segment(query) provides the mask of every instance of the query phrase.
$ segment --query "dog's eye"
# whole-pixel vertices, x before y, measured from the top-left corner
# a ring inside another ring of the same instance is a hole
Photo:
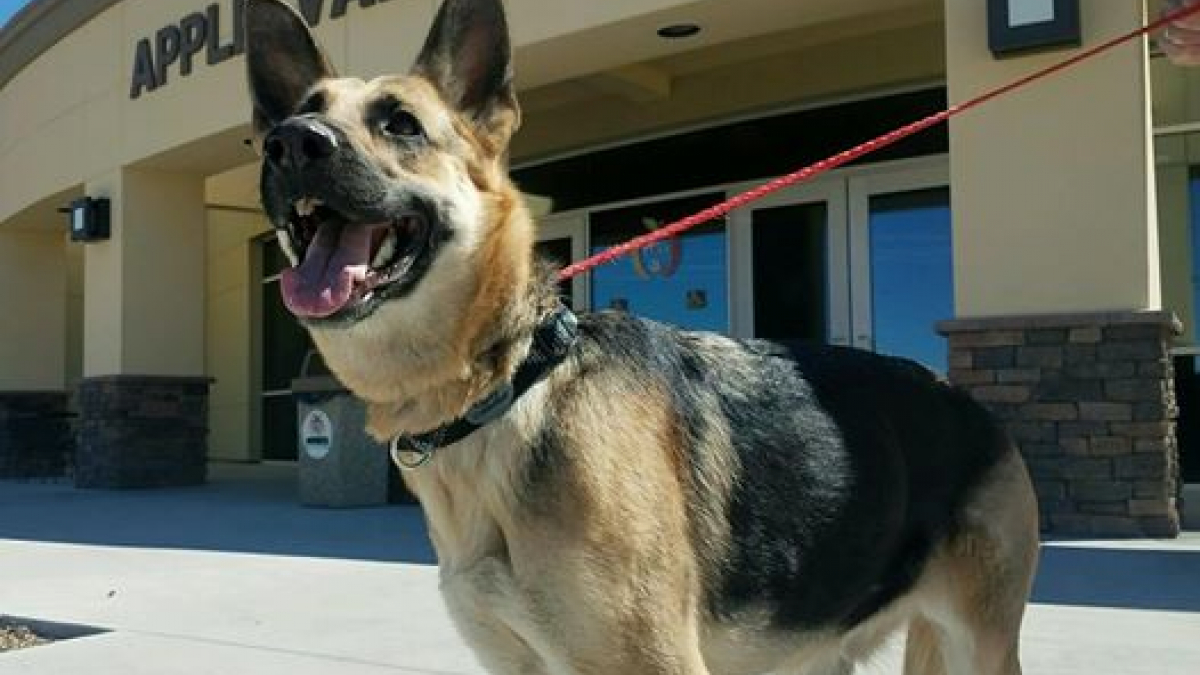
[[[419,136],[423,133],[420,123],[415,116],[404,110],[396,110],[390,114],[381,127],[382,131],[389,136],[409,138]]]

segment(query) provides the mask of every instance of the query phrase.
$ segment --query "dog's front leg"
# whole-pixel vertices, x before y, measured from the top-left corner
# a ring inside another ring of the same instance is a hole
[[[472,565],[469,569],[443,576],[442,590],[455,623],[484,666],[496,675],[709,675],[699,649],[696,632],[688,628],[688,621],[681,616],[668,616],[659,608],[648,608],[643,612],[616,615],[599,609],[595,600],[605,596],[596,589],[580,589],[572,586],[581,578],[567,573],[566,578],[543,579],[544,583],[525,588],[514,576],[507,561],[489,557]],[[550,597],[536,588],[555,588],[560,592]]]
[[[694,598],[687,598],[676,583],[674,574],[620,574],[595,563],[601,556],[557,556],[552,563],[535,564],[517,580],[514,588],[537,636],[534,647],[544,657],[548,672],[554,675],[710,675],[701,652]]]
[[[484,610],[459,611],[455,609],[455,603],[451,602],[449,606],[460,633],[472,648],[477,659],[489,673],[496,675],[551,675],[542,660],[529,644],[494,615]]]
[[[506,563],[496,558],[485,558],[463,571],[443,573],[441,589],[451,615],[460,633],[473,650],[477,658],[489,673],[496,675],[554,675],[555,671],[548,669],[544,660],[530,643],[537,638],[538,632],[520,597],[514,592],[515,585]]]

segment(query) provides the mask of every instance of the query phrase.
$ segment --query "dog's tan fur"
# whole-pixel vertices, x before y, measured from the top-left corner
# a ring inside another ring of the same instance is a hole
[[[848,673],[854,663],[869,656],[889,633],[909,622],[907,675],[1015,675],[1017,635],[1036,554],[1036,511],[1029,483],[1015,451],[986,478],[965,509],[967,526],[937,549],[911,591],[849,632],[773,633],[767,617],[714,618],[703,606],[704,596],[718,591],[716,573],[731,549],[728,515],[734,482],[731,433],[716,410],[699,412],[714,423],[696,451],[688,452],[661,384],[626,370],[594,368],[569,360],[519,400],[508,415],[439,453],[429,466],[403,475],[425,510],[440,566],[442,589],[454,621],[492,673],[630,675],[779,672]],[[552,307],[555,295],[533,262],[534,225],[507,173],[505,151],[520,118],[510,91],[480,111],[457,109],[453,64],[430,60],[410,74],[367,82],[324,75],[307,93],[327,102],[323,113],[348,133],[357,152],[370,154],[382,171],[452,205],[456,237],[445,247],[415,293],[380,306],[369,319],[347,327],[309,326],[314,340],[338,378],[369,405],[369,431],[381,441],[428,430],[460,415],[482,396],[509,378],[529,350],[530,328]],[[387,95],[403,102],[423,122],[431,150],[401,155],[362,126],[365,105]],[[536,461],[537,441],[553,424],[564,456],[550,483],[532,495],[529,474]],[[718,371],[726,367],[718,341],[697,336],[698,352]]]

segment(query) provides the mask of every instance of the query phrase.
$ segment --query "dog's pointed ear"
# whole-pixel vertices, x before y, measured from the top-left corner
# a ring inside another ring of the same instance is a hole
[[[514,88],[511,47],[505,12],[501,0],[444,0],[413,70],[433,83],[447,101],[475,123],[477,127],[498,151],[506,145],[520,123],[520,113]]]
[[[261,136],[273,126],[292,114],[306,92],[320,80],[335,76],[334,70],[313,37],[303,18],[291,7],[280,0],[245,0],[246,61],[253,111],[254,131]]]

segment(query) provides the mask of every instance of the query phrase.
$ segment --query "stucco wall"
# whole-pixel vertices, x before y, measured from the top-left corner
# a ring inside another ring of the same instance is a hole
[[[59,391],[64,389],[64,370],[66,323],[66,246],[64,234],[57,232],[30,231],[0,232],[0,289],[6,289],[4,307],[5,318],[0,324],[0,391]]]
[[[1146,45],[1139,41],[966,114],[951,123],[956,313],[959,317],[1162,308],[1150,134]],[[951,100],[961,101],[1069,56],[1069,51],[997,60],[987,50],[985,3],[946,0],[947,62]],[[1142,24],[1145,10],[1141,0],[1110,0],[1082,4],[1085,45],[1090,46]]]
[[[86,377],[120,374],[181,376],[194,377],[204,373],[205,221],[203,181],[191,175],[126,169],[105,174],[88,183],[88,193],[112,199],[112,239],[85,247],[84,346],[83,370]]]
[[[67,390],[74,391],[83,375],[83,342],[84,284],[84,247],[80,245],[68,245],[66,247],[66,270],[67,282],[65,351],[65,385]]]
[[[117,167],[138,164],[208,175],[250,160],[244,145],[248,106],[240,57],[209,67],[202,51],[189,78],[180,77],[178,63],[167,70],[167,83],[159,89],[129,98],[138,42],[210,5],[206,0],[125,1],[100,13],[27,65],[0,88],[0,200],[0,225],[57,192],[79,186]],[[777,0],[607,0],[601,3],[588,0],[511,0],[507,3],[516,44],[520,87],[529,89],[583,74],[810,23],[815,24],[914,6],[931,6],[931,0],[877,0],[850,4],[839,0],[807,0],[802,4]],[[329,18],[330,2],[324,2],[324,17],[315,31],[336,65],[347,72],[367,76],[406,69],[419,47],[437,4],[435,0],[389,0],[365,9],[352,1],[343,19]],[[655,28],[677,20],[703,22],[707,30],[695,40],[671,42],[656,37]],[[222,42],[230,42],[233,28],[229,2],[219,2]],[[206,142],[172,152],[202,138]]]

